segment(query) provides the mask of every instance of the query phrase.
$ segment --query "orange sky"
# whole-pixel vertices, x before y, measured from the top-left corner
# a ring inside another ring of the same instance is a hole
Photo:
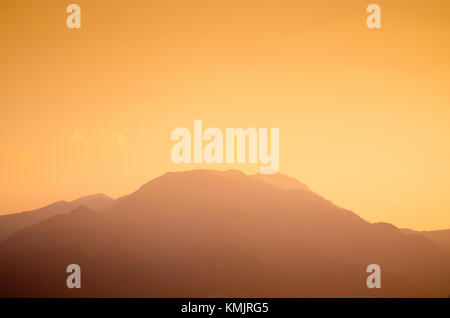
[[[236,169],[255,174],[261,165],[176,165],[172,163],[170,132],[177,127],[193,128],[193,119],[202,119],[204,127],[280,127],[280,171],[299,179],[321,195],[371,221],[386,221],[401,227],[420,229],[450,228],[450,39],[449,0],[336,1],[264,0],[197,0],[119,1],[87,0],[71,1],[1,0],[0,5],[0,211],[7,213],[36,208],[60,199],[71,200],[87,194],[102,192],[114,197],[134,191],[142,184],[167,171],[201,168]],[[378,2],[382,11],[382,30],[370,30],[365,26],[366,5]],[[73,2],[82,6],[82,29],[72,31],[66,27],[66,6]]]

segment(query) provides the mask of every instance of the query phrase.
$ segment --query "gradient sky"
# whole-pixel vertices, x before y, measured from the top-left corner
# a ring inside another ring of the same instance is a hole
[[[60,199],[71,200],[87,194],[101,192],[114,197],[134,191],[141,185],[164,172],[199,168],[240,169],[247,173],[257,173],[260,165],[176,165],[172,163],[170,132],[177,127],[193,128],[193,119],[202,119],[204,127],[280,127],[280,171],[307,183],[314,191],[370,221],[383,221],[420,230],[450,228],[450,2],[446,0],[309,1],[291,0],[189,0],[127,1],[82,0],[72,1],[0,0],[0,214],[33,209]],[[378,2],[382,11],[382,30],[370,30],[365,26],[366,6]],[[82,11],[82,29],[73,31],[66,27],[66,5],[78,3]]]

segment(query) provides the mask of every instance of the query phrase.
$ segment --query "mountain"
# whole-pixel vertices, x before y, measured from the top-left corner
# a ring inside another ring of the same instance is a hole
[[[284,190],[293,190],[300,189],[305,191],[312,192],[309,187],[298,180],[285,175],[281,173],[277,173],[273,174],[256,174],[251,176],[251,177],[269,184]]]
[[[423,231],[418,231],[407,229],[402,229],[402,232],[408,235],[420,235],[425,237],[433,241],[437,244],[443,247],[449,252],[450,252],[450,229],[445,230]]]
[[[194,170],[185,172],[167,173],[149,182],[136,191],[102,212],[96,212],[86,207],[80,207],[65,215],[58,215],[14,233],[9,239],[0,244],[0,297],[445,297],[450,294],[450,253],[428,238],[418,235],[406,235],[395,226],[385,223],[369,223],[351,211],[341,208],[306,189],[284,190],[260,179],[235,171]],[[68,289],[65,285],[67,275],[65,269],[68,264],[79,264],[82,271],[82,289]],[[381,266],[382,288],[368,290],[366,267],[370,264],[377,264]]]
[[[96,194],[87,196],[69,202],[65,201],[59,201],[38,209],[14,214],[0,215],[0,241],[4,240],[16,231],[37,223],[57,214],[65,214],[82,205],[98,211],[103,210],[113,205],[114,200],[103,194]]]

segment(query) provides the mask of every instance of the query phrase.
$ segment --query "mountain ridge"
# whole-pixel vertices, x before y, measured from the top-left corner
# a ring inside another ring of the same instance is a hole
[[[450,253],[428,238],[417,235],[405,235],[396,227],[387,223],[370,223],[348,210],[339,207],[316,194],[300,189],[284,190],[242,173],[204,170],[192,170],[184,172],[171,172],[149,181],[137,190],[107,209],[97,212],[81,207],[68,214],[55,216],[18,232],[0,244],[0,286],[0,296],[9,297],[37,296],[46,297],[307,297],[444,297],[450,293]],[[81,290],[69,290],[64,286],[65,276],[64,267],[72,263],[80,264],[86,283]],[[367,264],[379,264],[382,269],[383,288],[370,291],[364,283],[368,275],[365,271]]]
[[[78,199],[71,201],[60,200],[40,208],[11,214],[0,215],[0,241],[5,239],[15,232],[28,226],[36,224],[52,216],[59,214],[66,214],[80,206],[84,205],[95,210],[102,210],[110,207],[116,201],[102,193],[97,193],[78,198]]]

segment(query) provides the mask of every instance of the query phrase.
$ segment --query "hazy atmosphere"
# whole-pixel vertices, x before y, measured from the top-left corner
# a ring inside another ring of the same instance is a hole
[[[369,221],[385,221],[401,227],[423,230],[450,228],[450,38],[449,1],[377,1],[382,8],[382,29],[370,30],[365,25],[367,1],[236,1],[100,1],[77,0],[82,10],[82,29],[72,31],[66,27],[66,1],[2,0],[0,4],[0,176],[0,214],[32,210],[59,200],[73,200],[88,194],[103,193],[114,198],[133,192],[146,182],[168,171],[199,169],[237,169],[252,174],[259,171],[259,165],[244,164],[226,165],[191,164],[178,166],[170,160],[170,132],[177,127],[192,129],[194,119],[203,120],[204,127],[276,127],[280,129],[280,171],[305,183],[317,193]]]

